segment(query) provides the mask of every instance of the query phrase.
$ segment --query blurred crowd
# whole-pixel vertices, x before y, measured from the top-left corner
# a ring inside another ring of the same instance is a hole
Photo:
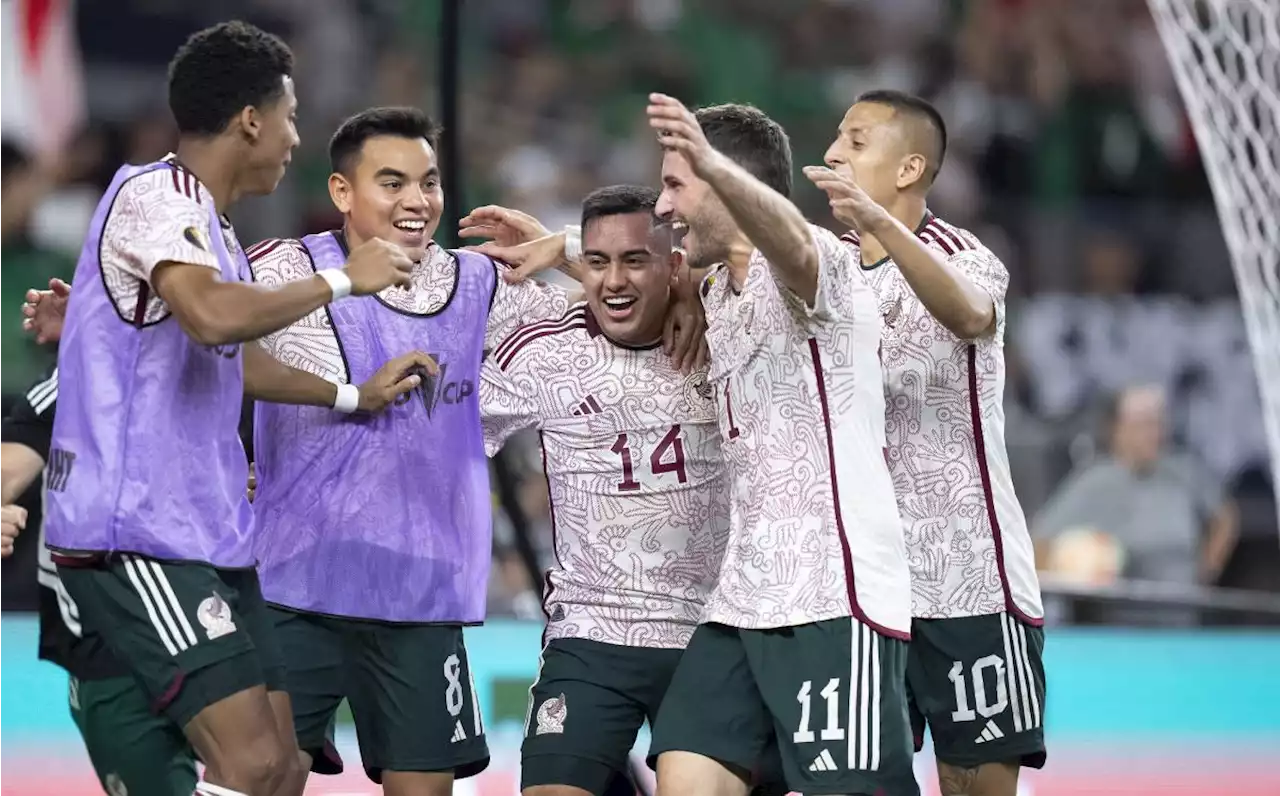
[[[601,184],[656,181],[659,154],[642,116],[645,94],[661,90],[696,105],[735,100],[759,105],[789,129],[798,166],[819,161],[851,99],[871,87],[918,92],[936,103],[949,123],[950,147],[931,205],[936,214],[976,232],[1010,267],[1008,432],[1020,496],[1042,538],[1084,527],[1104,531],[1125,551],[1124,575],[1196,584],[1263,585],[1280,581],[1280,553],[1257,391],[1232,271],[1192,133],[1145,0],[465,0],[462,11],[459,152],[443,153],[446,166],[462,169],[460,210],[492,201],[530,211],[551,227],[576,220],[580,197]],[[296,50],[302,145],[278,194],[238,207],[234,218],[243,241],[317,231],[337,224],[326,193],[328,135],[345,115],[375,103],[438,107],[439,3],[420,0],[222,0],[118,0],[77,5],[90,125],[57,157],[42,160],[6,142],[3,161],[3,388],[7,395],[24,388],[50,357],[19,334],[19,308],[25,288],[70,273],[94,204],[119,162],[147,162],[168,152],[174,134],[164,101],[164,63],[189,32],[221,19],[243,17],[282,35]],[[534,613],[537,606],[505,521],[498,522],[494,610]],[[1145,423],[1153,445],[1127,488],[1113,477],[1103,498],[1079,490],[1097,468],[1131,462],[1122,442],[1129,422]],[[550,545],[544,485],[533,457],[516,456],[520,501],[544,549]],[[832,223],[822,195],[798,180],[796,200],[818,223]],[[1139,394],[1136,421],[1125,394]],[[1134,505],[1161,509],[1133,518]]]

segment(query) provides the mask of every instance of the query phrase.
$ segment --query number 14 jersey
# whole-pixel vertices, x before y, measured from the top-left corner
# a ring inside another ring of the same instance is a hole
[[[683,376],[660,347],[626,347],[605,337],[586,304],[574,306],[562,319],[523,326],[493,351],[482,369],[480,395],[486,445],[492,455],[515,430],[538,428],[550,498],[556,564],[549,570],[543,600],[548,616],[547,639],[573,637],[629,646],[683,648],[702,617],[704,602],[718,575],[728,532],[727,492],[713,397],[704,372]]]

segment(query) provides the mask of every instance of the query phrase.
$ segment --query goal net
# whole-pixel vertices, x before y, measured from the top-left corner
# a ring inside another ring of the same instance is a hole
[[[1148,0],[1171,64],[1201,152],[1232,261],[1261,394],[1264,422],[1269,444],[1273,485],[1280,501],[1280,0]]]

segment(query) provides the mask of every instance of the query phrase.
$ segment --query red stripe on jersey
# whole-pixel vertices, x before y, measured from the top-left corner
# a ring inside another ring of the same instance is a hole
[[[975,248],[964,237],[935,217],[929,223],[928,228],[936,231],[939,235],[944,236],[952,242],[956,252],[968,250]]]
[[[952,246],[941,234],[931,229],[925,229],[919,233],[919,238],[928,245],[938,246],[949,257],[957,252]]]
[[[910,633],[891,629],[872,621],[859,606],[856,594],[854,568],[850,544],[846,534],[841,509],[834,449],[834,437],[820,352],[816,338],[811,337],[808,341],[826,436],[829,468],[834,512],[845,572],[846,587],[851,615],[883,636],[910,641]]]
[[[179,170],[177,166],[171,166],[171,176],[173,183],[174,190],[179,193],[183,193],[183,191],[179,175]]]
[[[267,239],[255,244],[245,250],[246,258],[252,263],[273,251],[286,242],[286,239]]]
[[[1001,531],[992,490],[989,470],[986,456],[976,363],[977,346],[971,343],[967,348],[969,403],[974,436],[975,452],[996,554],[996,560],[1007,611],[1029,625],[1041,628],[1045,620],[1031,617],[1018,607],[1011,593],[1006,570]]]
[[[139,286],[138,293],[134,310],[133,325],[138,328],[142,328],[145,324],[146,311],[150,292],[149,286],[147,282],[139,280]]]
[[[586,329],[585,307],[580,307],[570,311],[559,319],[530,324],[515,331],[495,349],[493,355],[500,368],[504,370],[508,367],[516,354],[529,343],[536,339],[574,329]]]

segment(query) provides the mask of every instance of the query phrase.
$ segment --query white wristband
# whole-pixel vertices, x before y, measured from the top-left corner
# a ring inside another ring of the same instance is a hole
[[[564,247],[565,258],[572,263],[578,262],[582,253],[582,242],[581,227],[577,225],[566,225],[564,229],[565,242]]]
[[[332,292],[332,302],[350,296],[353,286],[352,281],[343,269],[326,269],[317,271],[317,275],[323,279],[329,286]]]
[[[355,385],[347,383],[337,384],[337,391],[333,406],[336,411],[348,414],[355,412],[359,405],[359,388]]]

